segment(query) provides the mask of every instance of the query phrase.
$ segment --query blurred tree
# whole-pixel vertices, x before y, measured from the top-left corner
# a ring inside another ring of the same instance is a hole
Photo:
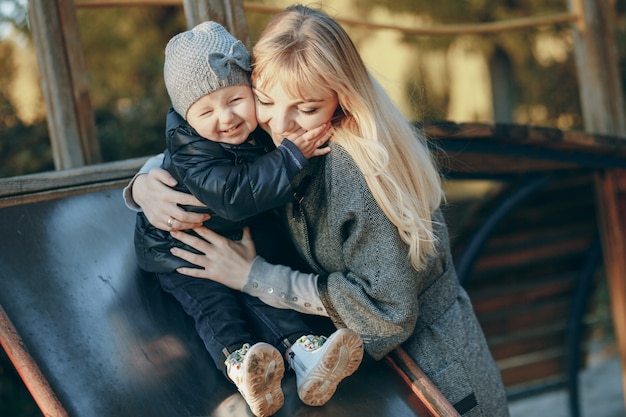
[[[505,54],[512,65],[512,93],[515,100],[513,120],[518,123],[537,124],[562,128],[582,128],[575,67],[569,25],[564,24],[527,30],[518,30],[494,34],[474,35],[460,35],[472,40],[463,44],[483,54],[488,61],[497,54]],[[418,2],[411,0],[358,0],[358,12],[365,20],[375,20],[374,14],[382,8],[399,15],[413,14],[420,17],[424,24],[465,24],[501,21],[518,18],[563,13],[567,11],[567,2],[563,0],[445,0]],[[416,97],[410,97],[416,107],[423,107],[425,119],[445,118],[449,91],[438,92],[429,89],[428,81],[420,67],[426,65],[422,60],[428,58],[431,51],[446,52],[459,36],[404,36],[404,42],[415,45],[417,53],[415,74],[408,81],[407,92],[413,92],[422,84],[423,94]],[[550,54],[559,49],[559,54]]]
[[[97,129],[104,161],[110,161],[142,156],[159,152],[163,149],[164,141],[165,116],[170,105],[163,81],[163,51],[168,40],[177,33],[186,29],[182,7],[111,7],[107,8],[78,8],[77,12],[86,67],[89,75],[91,98],[95,113]]]
[[[31,43],[28,25],[26,4],[25,0],[3,0],[0,10],[0,159],[2,163],[0,167],[0,177],[5,177],[49,170],[54,168],[52,159],[49,139],[46,126],[45,119],[34,120],[30,123],[24,123],[18,116],[12,100],[10,89],[16,73],[15,58],[17,51],[17,41],[27,47]],[[2,41],[2,37],[8,36],[10,32],[14,41]]]
[[[89,77],[91,99],[94,107],[97,132],[104,160],[110,161],[158,153],[163,147],[164,116],[170,104],[162,80],[163,50],[169,38],[186,27],[182,7],[120,7],[78,8],[77,12],[84,55]],[[566,24],[527,30],[520,30],[498,34],[463,36],[470,40],[463,44],[484,55],[488,61],[492,56],[505,56],[511,67],[514,122],[569,128],[581,128],[581,123],[576,76],[569,28]],[[45,120],[37,120],[28,125],[18,118],[8,90],[15,74],[16,45],[5,40],[10,27],[12,36],[19,35],[21,42],[28,44],[30,40],[26,0],[3,0],[0,4],[0,157],[3,161],[0,177],[52,169],[52,164]],[[377,13],[382,10],[399,17],[413,16],[423,24],[489,22],[529,16],[537,16],[565,12],[568,4],[564,0],[445,0],[416,2],[412,0],[354,0],[356,17],[377,22]],[[409,101],[422,110],[414,117],[426,120],[446,118],[450,97],[445,88],[435,88],[424,68],[433,57],[446,61],[446,53],[458,38],[453,36],[431,37],[403,36],[401,41],[414,47],[410,75],[404,88]],[[626,1],[616,1],[616,14],[622,73],[626,75]],[[260,13],[247,13],[252,43],[257,38],[271,16]],[[357,41],[372,36],[374,31],[351,27],[351,32]],[[253,0],[270,5],[276,4],[270,0]],[[562,51],[558,54],[549,51]]]
[[[165,115],[170,105],[162,79],[163,51],[169,38],[186,28],[182,7],[110,7],[106,8],[77,8],[77,14],[84,57],[89,79],[91,101],[94,108],[97,133],[101,146],[104,162],[142,156],[159,152],[163,149]],[[15,79],[16,71],[13,59],[18,52],[14,39],[18,36],[21,42],[32,48],[32,43],[25,0],[3,0],[0,10],[0,29],[4,28],[0,44],[0,158],[4,162],[0,168],[0,178],[54,169],[45,118],[29,123],[20,120],[9,90]]]

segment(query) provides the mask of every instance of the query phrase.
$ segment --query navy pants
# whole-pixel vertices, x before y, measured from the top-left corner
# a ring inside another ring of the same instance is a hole
[[[190,277],[175,272],[166,274],[156,274],[163,289],[175,297],[188,315],[194,319],[197,331],[218,368],[226,374],[224,362],[229,353],[241,348],[244,343],[252,344],[262,341],[273,345],[282,353],[302,335],[313,334],[299,314],[292,310],[274,308],[265,304],[259,299],[210,280]]]

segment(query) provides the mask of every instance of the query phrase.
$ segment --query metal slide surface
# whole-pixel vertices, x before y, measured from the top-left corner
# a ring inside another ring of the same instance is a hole
[[[13,348],[27,352],[68,415],[81,417],[234,416],[252,415],[233,385],[217,370],[196,333],[192,321],[169,295],[164,293],[154,278],[142,274],[135,265],[133,238],[135,215],[123,205],[120,188],[0,209],[0,303],[20,340]],[[294,373],[288,372],[283,382],[285,405],[275,416],[323,417],[328,416],[422,416],[420,405],[411,391],[387,364],[366,358],[360,369],[341,384],[332,400],[323,407],[307,407],[297,399]],[[34,392],[38,381],[27,381],[26,385]],[[18,366],[31,366],[22,362]]]

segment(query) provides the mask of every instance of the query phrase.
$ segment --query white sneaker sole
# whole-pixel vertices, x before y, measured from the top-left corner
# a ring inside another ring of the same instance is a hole
[[[251,347],[246,356],[243,363],[245,388],[240,387],[241,392],[249,406],[253,414],[258,417],[264,417],[273,415],[283,406],[284,400],[284,395],[281,386],[282,379],[284,374],[284,361],[280,353],[271,345],[264,343],[257,343]]]
[[[298,386],[298,394],[302,402],[310,406],[321,406],[328,402],[334,394],[339,383],[358,369],[363,357],[363,347],[362,340],[354,331],[347,329],[340,329],[328,338],[324,344],[325,351],[323,359],[310,371],[308,375]]]

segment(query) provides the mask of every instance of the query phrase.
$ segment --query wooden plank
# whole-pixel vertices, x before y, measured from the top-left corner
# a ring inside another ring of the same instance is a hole
[[[26,387],[45,416],[54,417],[67,417],[68,415],[65,409],[50,386],[46,378],[37,364],[27,350],[21,338],[0,304],[0,345],[4,350],[20,376],[24,382]]]
[[[143,164],[147,158],[137,158],[123,161],[93,165],[79,168],[27,175],[23,176],[0,179],[0,207],[6,207],[64,197],[72,195],[126,185]]]
[[[184,0],[75,0],[74,2],[76,7],[109,7],[132,6],[181,6]]]
[[[424,130],[427,136],[434,139],[444,138],[453,140],[470,139],[476,140],[481,139],[500,144],[537,145],[543,148],[549,148],[565,150],[575,150],[586,153],[626,157],[626,134],[610,134],[599,132],[591,133],[583,131],[565,131],[554,128],[502,123],[466,123],[440,122],[425,125]]]
[[[428,416],[439,417],[460,417],[460,415],[413,360],[401,347],[397,348],[386,357],[387,362],[403,379],[410,387],[413,392],[418,398],[426,411]]]
[[[424,125],[424,131],[430,139],[436,152],[437,159],[444,172],[490,176],[506,174],[526,174],[536,172],[573,172],[577,170],[592,169],[626,168],[626,137],[596,134],[592,135],[588,133],[511,124],[461,123],[442,122]]]
[[[574,279],[567,279],[565,280],[552,280],[542,285],[535,283],[528,284],[525,289],[517,291],[510,290],[505,293],[501,292],[495,297],[480,299],[478,294],[474,303],[476,312],[480,314],[487,311],[496,311],[504,308],[538,302],[545,300],[553,299],[563,294],[572,295],[575,285]]]
[[[29,15],[41,76],[42,88],[46,102],[47,120],[56,170],[77,167],[101,161],[99,146],[96,136],[95,121],[88,91],[87,75],[84,65],[75,11],[72,0],[30,0],[29,5]]]
[[[190,29],[202,22],[208,20],[213,20],[218,22],[224,26],[234,37],[242,41],[244,44],[249,45],[249,38],[247,25],[243,3],[243,0],[183,0],[187,26]]]
[[[506,386],[510,387],[521,384],[527,384],[532,382],[536,383],[553,377],[559,375],[564,375],[566,372],[566,364],[562,357],[549,357],[541,361],[522,363],[518,366],[505,368],[501,370],[503,381]]]
[[[618,51],[615,35],[615,2],[611,0],[569,0],[569,9],[582,17],[572,28],[579,87],[585,130],[589,132],[610,135],[626,135],[626,119],[620,72]],[[597,197],[599,209],[599,221],[602,238],[604,260],[610,286],[612,314],[621,358],[623,390],[626,399],[626,259],[624,255],[626,248],[625,236],[626,230],[626,203],[623,199],[617,184],[622,181],[625,175],[623,169],[597,176]]]
[[[624,384],[624,394],[626,398],[626,255],[626,194],[618,185],[626,180],[626,171],[616,170],[598,176],[597,197],[599,209],[602,214],[599,218],[600,227],[602,231],[602,236],[605,265],[609,283],[612,317],[621,358],[622,375]]]
[[[488,338],[497,343],[508,338],[520,338],[542,334],[549,334],[565,327],[571,310],[573,293],[575,288],[576,277],[572,274],[570,278],[557,279],[549,277],[541,277],[528,283],[518,283],[514,285],[508,285],[500,291],[472,291],[472,301],[483,330]]]
[[[490,342],[490,349],[495,360],[498,361],[519,356],[529,352],[539,351],[547,349],[559,349],[565,355],[565,347],[564,342],[567,336],[565,328],[547,333],[542,333],[521,337],[515,337],[515,333],[505,340],[498,343]]]
[[[572,26],[575,50],[575,56],[578,73],[580,96],[585,130],[592,133],[626,135],[626,120],[624,116],[624,101],[622,93],[622,86],[619,68],[619,52],[616,45],[615,28],[615,5],[613,0],[570,0],[570,7],[582,15],[578,23]]]
[[[568,244],[572,241],[586,240],[588,245],[596,229],[592,215],[588,223],[572,224],[579,215],[568,217],[567,213],[563,213],[564,220],[560,219],[557,213],[551,213],[552,209],[547,207],[543,214],[540,210],[528,209],[533,213],[523,213],[519,215],[512,213],[509,218],[501,223],[501,233],[493,236],[488,243],[487,249],[495,254],[515,251],[533,246],[540,242],[542,246],[552,246],[557,252],[562,244]],[[533,217],[544,214],[542,218]]]
[[[551,182],[525,201],[502,220],[484,248],[467,286],[475,310],[493,355],[500,369],[509,392],[544,386],[550,381],[565,380],[568,355],[567,347],[568,325],[581,262],[590,245],[596,230],[592,175],[584,174]],[[466,235],[477,227],[510,191],[504,186],[487,201],[479,202],[483,207],[473,210],[473,215],[459,233]],[[455,253],[462,253],[464,241],[455,246]],[[543,135],[542,140],[549,141],[550,135]]]
[[[445,176],[451,173],[460,173],[470,175],[475,175],[482,178],[492,176],[507,175],[521,175],[535,172],[539,173],[572,170],[578,167],[574,164],[561,163],[547,160],[539,160],[535,158],[525,158],[499,155],[493,147],[494,152],[490,154],[487,152],[482,153],[473,151],[470,146],[459,151],[449,151],[443,156],[438,158],[438,163]]]
[[[406,35],[421,36],[446,36],[464,34],[496,33],[506,31],[526,29],[575,21],[579,16],[574,13],[564,12],[546,16],[534,16],[500,21],[471,24],[453,24],[431,25],[420,27],[410,26],[412,27],[385,24],[343,17],[336,17],[337,21],[344,25],[365,27],[374,30],[391,30],[398,31]],[[82,7],[152,5],[176,5],[188,0],[75,0],[77,6]],[[242,3],[242,8],[249,11],[267,14],[275,14],[281,12],[285,8],[249,2]],[[214,5],[220,7],[219,2]]]
[[[527,266],[541,262],[546,259],[554,261],[558,257],[565,257],[569,256],[573,253],[583,254],[590,244],[590,238],[586,237],[581,237],[567,242],[561,242],[556,245],[546,242],[537,242],[534,246],[516,247],[514,251],[507,251],[500,247],[498,252],[490,252],[486,250],[484,253],[476,262],[473,269],[473,273],[478,274],[491,270],[497,270],[505,268],[511,268],[514,266]],[[497,247],[495,243],[492,246]]]

